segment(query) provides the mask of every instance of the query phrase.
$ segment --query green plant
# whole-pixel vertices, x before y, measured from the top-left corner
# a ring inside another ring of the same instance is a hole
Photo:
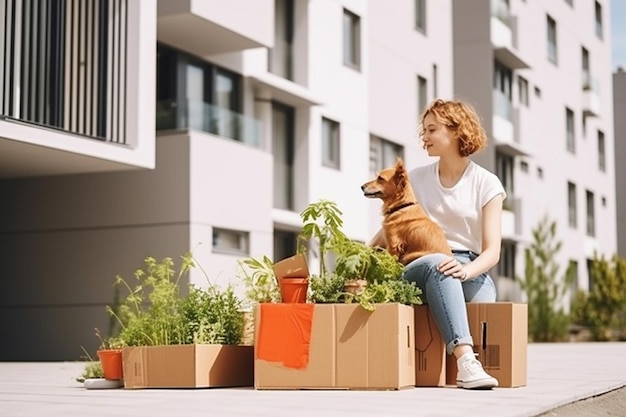
[[[342,297],[344,293],[345,278],[335,273],[328,273],[324,276],[316,275],[311,275],[309,284],[310,292],[310,300],[315,303],[337,303],[342,302]]]
[[[298,236],[298,253],[305,253],[306,243],[309,243],[311,239],[316,239],[318,244],[319,268],[319,272],[323,277],[327,272],[326,257],[331,249],[335,246],[338,240],[345,240],[347,238],[341,229],[343,225],[342,212],[333,201],[322,199],[314,203],[309,204],[300,214],[303,224],[302,230]]]
[[[398,261],[398,259],[386,250],[370,246],[364,243],[346,238],[337,239],[332,249],[336,253],[335,273],[347,279],[364,279],[369,283],[380,281],[397,280],[402,274],[404,270],[404,266]]]
[[[523,279],[519,279],[521,287],[526,292],[528,307],[528,324],[529,338],[535,342],[555,342],[564,340],[569,326],[569,318],[562,306],[563,299],[569,289],[574,276],[569,267],[562,279],[557,275],[559,267],[555,259],[562,246],[561,242],[556,240],[556,222],[551,222],[545,216],[532,232],[533,242],[525,251],[525,274]]]
[[[421,297],[422,291],[415,283],[400,279],[369,283],[363,292],[356,294],[343,292],[342,296],[345,303],[357,302],[365,309],[369,311],[374,311],[375,304],[386,303],[390,303],[394,302],[409,305],[422,305]]]
[[[82,372],[80,376],[76,378],[76,381],[82,383],[87,379],[104,378],[102,366],[99,360],[95,360],[85,349],[85,348],[81,346],[82,349],[85,354],[84,358],[86,362]]]
[[[593,339],[597,341],[605,341],[626,338],[626,260],[615,254],[610,260],[596,254],[592,262],[590,270],[592,286],[588,292],[580,290],[576,294],[571,306],[572,322],[587,327],[591,333]]]
[[[184,340],[181,342],[189,344],[196,343],[225,344],[236,345],[240,344],[243,337],[244,317],[241,311],[241,301],[235,294],[231,285],[222,290],[213,286],[208,286],[207,291],[191,285],[188,295],[181,304]]]
[[[99,329],[95,328],[95,332],[96,336],[100,341],[99,350],[116,349],[120,349],[126,346],[126,344],[122,338],[118,336],[113,336],[103,337]]]
[[[122,286],[126,291],[126,296],[118,306],[107,306],[107,311],[116,319],[120,326],[119,334],[114,337],[106,339],[107,343],[121,343],[127,346],[141,346],[197,343],[238,344],[243,334],[243,316],[241,310],[241,300],[237,298],[231,285],[224,289],[212,285],[205,274],[209,285],[205,290],[192,285],[188,287],[187,295],[183,296],[180,283],[183,276],[197,265],[191,252],[182,255],[178,271],[171,257],[167,257],[159,261],[152,257],[145,257],[144,267],[137,270],[134,275],[136,280],[133,286],[121,276],[116,276],[116,285]]]
[[[278,287],[278,282],[274,272],[272,259],[264,255],[261,259],[249,258],[244,259],[239,263],[241,274],[245,287],[245,296],[247,300],[254,303],[277,302],[281,301],[280,291]]]

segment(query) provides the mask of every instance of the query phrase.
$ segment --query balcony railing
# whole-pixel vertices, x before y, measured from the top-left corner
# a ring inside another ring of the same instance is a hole
[[[491,16],[496,17],[506,25],[510,27],[511,19],[510,7],[507,1],[501,0],[491,0]]]
[[[494,114],[499,116],[509,121],[513,122],[513,105],[509,97],[499,90],[493,90],[493,98]]]
[[[180,101],[170,100],[157,101],[156,124],[156,130],[170,130],[193,129],[202,131],[241,142],[250,146],[260,147],[260,121],[233,111],[203,102],[191,100]]]

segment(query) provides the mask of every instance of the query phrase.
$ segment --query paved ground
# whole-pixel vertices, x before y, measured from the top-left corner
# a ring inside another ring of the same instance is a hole
[[[48,416],[52,417],[91,416],[103,417],[178,416],[270,416],[274,417],[381,416],[465,416],[531,417],[540,416],[626,416],[626,343],[602,343],[530,344],[528,348],[528,386],[519,388],[501,388],[490,391],[469,391],[451,387],[441,388],[417,388],[398,391],[257,391],[252,388],[209,389],[195,390],[87,390],[74,380],[82,371],[83,363],[0,363],[0,417]]]

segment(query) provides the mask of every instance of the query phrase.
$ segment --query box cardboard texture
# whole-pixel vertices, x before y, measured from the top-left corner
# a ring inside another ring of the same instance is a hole
[[[446,351],[445,344],[430,312],[427,305],[415,305],[414,310],[415,334],[415,386],[428,387],[441,387],[446,385]]]
[[[507,302],[496,302],[494,303],[466,303],[471,334],[474,342],[474,352],[478,354],[477,358],[482,364],[485,371],[497,379],[500,387],[516,387],[527,386],[527,354],[528,332],[527,304]],[[448,355],[446,364],[447,372],[447,384],[456,385],[457,366],[453,355]]]
[[[252,386],[254,382],[254,346],[234,345],[202,344],[150,346],[128,347],[123,350],[124,387],[128,389],[155,388],[200,388]]]
[[[415,386],[414,312],[412,307],[396,303],[388,304],[375,304],[375,312],[368,312],[358,304],[314,304],[313,309],[308,361],[304,369],[294,369],[277,362],[271,362],[258,357],[259,343],[271,343],[263,338],[262,329],[263,324],[262,305],[257,306],[256,316],[260,323],[255,329],[255,359],[254,372],[256,389],[397,389]],[[289,309],[291,304],[268,304],[266,308]]]
[[[287,258],[275,263],[273,267],[276,276],[279,281],[283,278],[305,278],[309,277],[309,271],[307,266],[306,257],[302,254],[298,254],[291,257]]]

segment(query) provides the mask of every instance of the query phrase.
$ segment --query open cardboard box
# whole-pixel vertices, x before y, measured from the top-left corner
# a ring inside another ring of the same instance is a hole
[[[234,345],[202,344],[189,344],[187,345],[172,345],[127,347],[123,349],[124,387],[128,389],[155,388],[199,388],[252,386],[254,382],[254,346]]]
[[[358,304],[278,304],[264,303],[257,306],[256,312],[254,376],[256,389],[374,389],[381,390],[398,389],[415,386],[414,312],[412,307],[396,303],[376,304],[375,312],[368,312]]]

